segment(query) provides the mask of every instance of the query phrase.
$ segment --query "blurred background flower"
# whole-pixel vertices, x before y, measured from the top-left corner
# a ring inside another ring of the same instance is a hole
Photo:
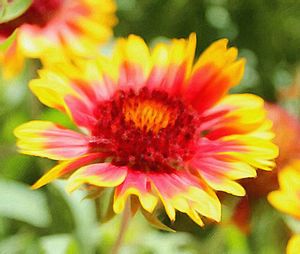
[[[111,0],[76,0],[72,1],[66,0],[51,0],[47,1],[41,0],[32,0],[27,9],[18,17],[6,20],[5,13],[9,11],[10,1],[3,5],[4,18],[0,19],[1,23],[0,28],[0,42],[10,37],[16,29],[15,39],[4,54],[0,55],[0,63],[3,67],[3,76],[9,78],[17,74],[23,67],[25,57],[39,58],[46,54],[50,58],[48,50],[54,49],[57,50],[61,47],[66,51],[76,55],[82,55],[86,56],[91,55],[95,52],[100,43],[106,42],[112,35],[112,28],[116,23],[116,18],[114,14],[116,9],[115,3]]]
[[[300,240],[300,178],[300,160],[294,160],[287,165],[281,170],[279,172],[278,177],[279,181],[280,189],[272,192],[268,195],[268,200],[276,209],[293,217],[294,221],[290,219],[288,224],[292,225],[291,226],[291,230],[294,234],[288,243],[287,248],[287,254],[295,254],[299,252]]]

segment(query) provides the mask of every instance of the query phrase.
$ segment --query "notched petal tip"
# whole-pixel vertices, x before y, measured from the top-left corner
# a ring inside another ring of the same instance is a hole
[[[37,182],[36,182],[30,186],[30,189],[33,190],[39,189],[41,187],[45,185],[43,184],[41,184]]]
[[[118,193],[118,191],[115,192],[114,203],[113,208],[116,214],[117,213],[121,213],[124,209],[126,201],[126,200],[132,196],[137,197],[140,203],[142,208],[146,211],[150,213],[152,213],[157,205],[158,199],[153,195],[149,193],[143,193],[139,190],[136,188],[131,187],[126,189],[123,193]]]
[[[222,38],[214,42],[210,45],[208,49],[213,49],[222,48],[226,49],[229,42],[230,41],[226,38]]]
[[[22,138],[23,136],[27,136],[27,135],[32,133],[32,128],[33,130],[35,129],[34,125],[39,124],[44,121],[33,120],[22,124],[17,127],[13,130],[13,134],[18,138]]]
[[[89,184],[94,186],[103,187],[114,187],[119,185],[123,182],[126,177],[127,171],[125,167],[119,167],[112,165],[109,163],[95,163],[97,164],[92,164],[82,167],[75,172],[71,176],[68,180],[68,183],[66,189],[68,193],[72,192],[78,188],[83,184]]]
[[[196,46],[197,38],[196,32],[191,32],[193,33],[190,33],[188,40],[190,44],[191,42],[191,44]]]

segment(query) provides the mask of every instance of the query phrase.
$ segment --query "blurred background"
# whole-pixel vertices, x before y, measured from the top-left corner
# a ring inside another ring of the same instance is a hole
[[[279,103],[297,118],[300,112],[300,1],[295,0],[117,0],[119,24],[115,27],[115,37],[126,36],[132,33],[142,36],[150,45],[176,37],[186,37],[192,32],[197,32],[197,55],[213,41],[225,37],[230,39],[230,45],[239,48],[240,56],[247,58],[247,66],[245,76],[240,86],[236,87],[232,92],[251,92],[259,95],[268,101]],[[108,253],[117,236],[120,220],[120,216],[106,223],[99,222],[96,211],[101,210],[103,205],[84,199],[85,193],[80,190],[68,196],[64,190],[64,181],[58,181],[36,191],[31,191],[29,186],[54,164],[50,161],[18,154],[15,147],[15,139],[11,131],[21,123],[34,119],[47,119],[66,125],[70,125],[65,116],[60,113],[42,106],[30,93],[27,86],[28,81],[36,76],[37,63],[32,60],[28,60],[26,68],[20,76],[10,81],[0,80],[0,254],[34,254],[38,253],[55,254],[73,253],[83,254]],[[140,254],[168,253],[177,254],[222,254],[226,253],[235,254],[283,254],[289,235],[289,230],[284,222],[284,216],[270,206],[264,197],[257,199],[251,207],[251,216],[246,214],[247,208],[237,211],[252,230],[242,230],[232,218],[239,199],[226,194],[223,198],[223,222],[219,225],[209,225],[204,228],[200,228],[183,215],[178,214],[178,220],[172,225],[178,232],[174,234],[157,230],[148,225],[142,216],[138,215],[132,219],[121,253]],[[169,224],[163,214],[161,220]]]

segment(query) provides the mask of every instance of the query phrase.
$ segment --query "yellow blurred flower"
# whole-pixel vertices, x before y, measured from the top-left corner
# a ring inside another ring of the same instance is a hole
[[[280,171],[278,176],[279,180],[280,189],[272,192],[268,195],[268,199],[271,204],[280,211],[289,215],[293,216],[295,219],[300,220],[300,160],[295,160],[297,161],[293,161],[287,165]],[[294,235],[290,240],[287,247],[287,254],[295,254],[299,253],[300,247],[300,235]]]
[[[271,204],[276,208],[282,212],[286,213],[295,217],[296,218],[300,219],[300,160],[296,160],[298,161],[293,161],[287,165],[279,172],[278,177],[279,181],[280,189],[272,192],[268,195],[268,199]]]
[[[23,66],[24,58],[40,58],[48,54],[47,51],[54,48],[61,48],[66,51],[76,55],[92,55],[93,50],[96,50],[98,46],[108,40],[112,35],[112,28],[116,23],[116,19],[115,14],[116,6],[113,0],[33,0],[32,4],[26,12],[16,19],[0,24],[0,42],[6,39],[17,29],[16,41],[10,46],[6,52],[0,54],[0,64],[3,69],[3,73],[4,77],[9,78],[17,74]]]
[[[299,254],[300,246],[300,234],[296,235],[292,236],[292,237],[289,241],[287,247],[287,254]]]

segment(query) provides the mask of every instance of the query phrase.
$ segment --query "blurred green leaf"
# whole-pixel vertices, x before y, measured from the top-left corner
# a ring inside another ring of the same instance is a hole
[[[18,126],[23,123],[27,121],[27,119],[23,112],[20,112],[18,111],[14,113],[14,117],[7,118],[5,122],[2,123],[2,129],[0,129],[0,134],[2,138],[1,143],[2,146],[5,145],[7,150],[7,144],[14,144],[16,140],[16,138],[13,133],[13,130]],[[14,154],[16,150],[14,146],[14,145],[12,147]],[[12,112],[11,110],[9,113]],[[1,158],[1,154],[0,156]]]
[[[264,199],[256,201],[255,205],[252,210],[251,223],[251,227],[252,231],[249,237],[249,246],[251,249],[252,253],[261,254],[266,254],[264,253],[273,254],[279,254],[283,253],[286,246],[288,236],[287,233],[286,228],[281,218],[281,214],[271,207],[269,203]]]
[[[0,2],[1,4],[1,12],[2,14],[0,18],[0,23],[4,23],[14,19],[18,17],[24,13],[30,6],[32,2],[32,0],[16,0],[9,2],[7,0],[3,0]]]
[[[249,251],[247,240],[247,236],[236,227],[237,226],[232,225],[228,225],[223,227],[224,236],[226,239],[227,254],[250,254],[250,249]]]
[[[300,234],[300,221],[297,219],[293,217],[289,216],[285,216],[284,218],[286,223],[292,231],[296,234]]]
[[[45,254],[79,254],[78,246],[77,246],[76,242],[71,235],[67,234],[57,234],[59,235],[54,235],[46,236],[41,238],[41,242],[42,248]]]
[[[6,150],[4,145],[0,147],[0,166],[1,170],[0,170],[2,175],[7,178],[17,180],[23,180],[30,173],[32,173],[31,169],[31,165],[32,159],[30,156],[15,154],[15,147],[9,147],[9,145],[6,145]],[[22,170],[19,169],[22,168]]]
[[[30,233],[20,233],[7,238],[1,241],[0,242],[0,253],[3,254],[13,254],[28,253],[27,251],[25,252],[26,249],[31,245],[32,245],[34,238],[32,234]],[[35,254],[42,253],[36,249],[35,250]]]
[[[45,109],[41,114],[39,118],[42,120],[48,121],[52,121],[61,125],[67,128],[74,129],[76,129],[74,125],[70,119],[67,115],[59,111],[51,109]]]
[[[191,244],[192,244],[192,238],[189,237],[189,234],[180,232],[174,233],[165,233],[153,231],[150,231],[153,233],[149,233],[140,239],[140,243],[143,243],[143,245],[140,245],[140,249],[143,246],[148,249],[151,250],[151,253],[177,254],[187,254],[196,253],[189,250],[188,250],[187,246]],[[203,252],[199,252],[197,253],[201,253]],[[135,252],[138,253],[140,252]]]
[[[19,220],[33,225],[39,227],[46,227],[50,222],[50,216],[48,212],[48,209],[45,196],[40,191],[34,191],[30,190],[29,186],[13,181],[0,179],[0,216],[8,217],[9,218]]]
[[[1,239],[5,238],[8,230],[7,231],[8,227],[8,222],[6,218],[4,218],[0,217],[0,239]]]
[[[94,253],[97,243],[99,236],[99,232],[97,220],[96,215],[96,211],[94,203],[90,200],[84,199],[88,192],[78,190],[73,193],[68,195],[65,190],[66,181],[56,181],[54,184],[56,188],[60,191],[63,197],[64,197],[68,204],[72,213],[75,224],[75,234],[80,246],[81,253]]]
[[[9,47],[14,41],[16,37],[17,30],[15,30],[4,42],[0,43],[0,52],[2,51],[6,51]]]

